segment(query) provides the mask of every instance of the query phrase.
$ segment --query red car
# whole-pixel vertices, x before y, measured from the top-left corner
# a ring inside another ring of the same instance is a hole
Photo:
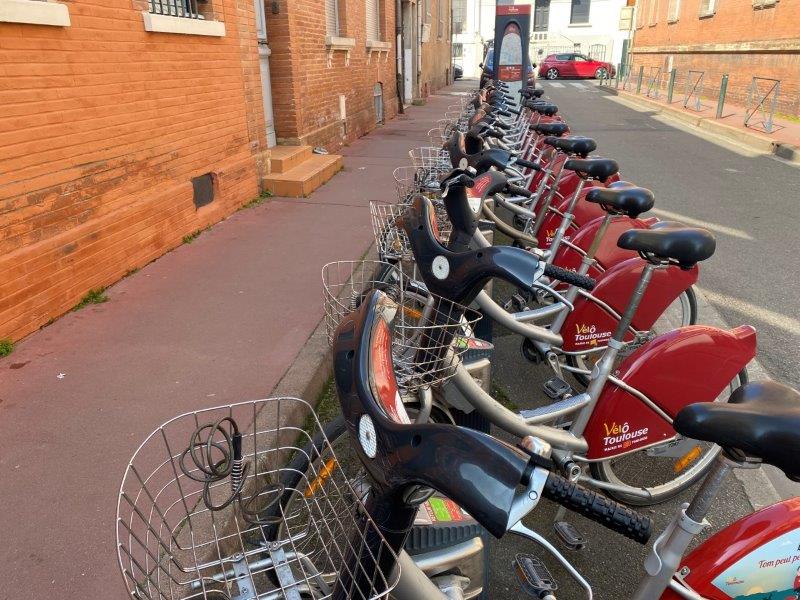
[[[594,60],[582,54],[568,53],[548,55],[539,65],[539,76],[551,80],[568,77],[583,78],[608,78],[615,76],[615,69],[610,63]]]

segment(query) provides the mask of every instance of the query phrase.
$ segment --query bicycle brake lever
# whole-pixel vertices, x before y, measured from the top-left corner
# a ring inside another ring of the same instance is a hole
[[[574,310],[574,305],[569,301],[560,293],[551,287],[537,280],[531,287],[536,288],[542,289],[553,296],[566,306],[567,306],[570,312]]]

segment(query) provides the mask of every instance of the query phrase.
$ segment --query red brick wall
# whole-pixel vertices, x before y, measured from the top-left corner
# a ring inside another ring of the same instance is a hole
[[[214,17],[226,23],[226,37],[218,38],[145,32],[141,12],[146,4],[140,0],[67,0],[72,24],[66,28],[0,23],[0,213],[0,336],[18,339],[73,307],[89,289],[109,284],[181,243],[183,236],[221,219],[257,194],[260,153],[266,148],[252,0],[212,0]],[[209,172],[215,173],[216,199],[211,205],[195,210],[190,178]]]
[[[368,54],[366,46],[366,5],[364,0],[340,0],[340,37],[355,38],[355,46],[350,53],[349,65],[345,65],[345,52],[334,51],[331,67],[328,66],[324,4],[322,0],[277,0],[278,13],[267,11],[269,44],[272,52],[270,65],[276,130],[279,141],[323,146],[332,150],[367,133],[376,126],[373,93],[375,83],[382,83],[385,119],[391,118],[397,111],[395,52],[395,0],[381,0],[381,28],[383,41],[391,43],[389,52]],[[346,97],[346,123],[340,119],[340,94]]]
[[[800,6],[800,0],[781,0],[771,7],[754,8],[752,0],[718,0],[714,16],[699,18],[700,0],[681,0],[679,19],[674,23],[667,23],[668,0],[637,0],[637,10],[642,16],[637,20],[632,59],[638,73],[638,65],[645,65],[645,76],[650,66],[664,66],[669,56],[673,57],[673,67],[678,69],[679,90],[689,69],[704,71],[704,95],[714,99],[719,92],[719,83],[723,74],[730,74],[727,101],[744,104],[752,76],[781,79],[778,111],[795,115],[800,114]],[[650,8],[652,2],[658,2],[654,26],[649,23]],[[759,86],[766,91],[769,86],[764,83]]]
[[[431,27],[429,41],[422,44],[422,66],[420,76],[420,91],[423,98],[449,84],[452,74],[451,21],[451,0],[430,0],[430,23]],[[439,21],[440,4],[441,10],[442,22]]]

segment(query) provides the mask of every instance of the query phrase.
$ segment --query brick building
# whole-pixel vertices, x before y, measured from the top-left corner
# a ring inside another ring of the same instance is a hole
[[[182,243],[184,237],[222,219],[258,195],[275,165],[304,159],[311,153],[272,147],[276,144],[323,146],[332,150],[366,133],[396,112],[395,0],[0,0],[0,292],[0,338],[21,338],[72,308],[91,289],[107,285]]]
[[[333,149],[370,131],[376,123],[396,115],[398,104],[396,79],[395,28],[395,0],[278,0],[268,2],[267,27],[270,49],[270,71],[276,132],[279,143],[313,145]]]
[[[781,83],[777,109],[781,114],[800,115],[800,0],[637,0],[634,41],[631,59],[635,69],[644,64],[646,77],[650,67],[661,67],[666,74],[673,68],[678,70],[678,87],[681,91],[688,70],[703,71],[703,95],[714,99],[718,93],[722,74],[729,74],[728,101],[744,104],[753,77],[779,79]],[[772,84],[759,81],[759,89],[765,93]]]
[[[107,285],[182,243],[183,237],[221,219],[260,193],[258,174],[263,165],[267,143],[253,0],[209,0],[199,5],[191,0],[70,0],[66,1],[0,0],[0,291],[0,337],[18,339],[72,308],[89,289]]]

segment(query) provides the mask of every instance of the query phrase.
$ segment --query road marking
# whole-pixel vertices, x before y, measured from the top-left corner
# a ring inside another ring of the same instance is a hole
[[[750,234],[742,230],[728,227],[721,225],[691,218],[681,214],[668,211],[658,208],[654,208],[650,211],[661,217],[671,220],[676,220],[688,225],[694,226],[711,230],[718,233],[750,241],[754,239]]]
[[[569,85],[579,88],[585,88],[584,84],[580,82],[569,82]]]
[[[561,88],[565,87],[563,83],[555,82],[549,82],[549,85],[553,87],[560,88]]]
[[[748,317],[765,323],[777,328],[782,329],[790,333],[796,334],[800,332],[800,320],[753,304],[738,298],[715,292],[703,288],[700,289],[709,301],[722,307],[727,308]]]

